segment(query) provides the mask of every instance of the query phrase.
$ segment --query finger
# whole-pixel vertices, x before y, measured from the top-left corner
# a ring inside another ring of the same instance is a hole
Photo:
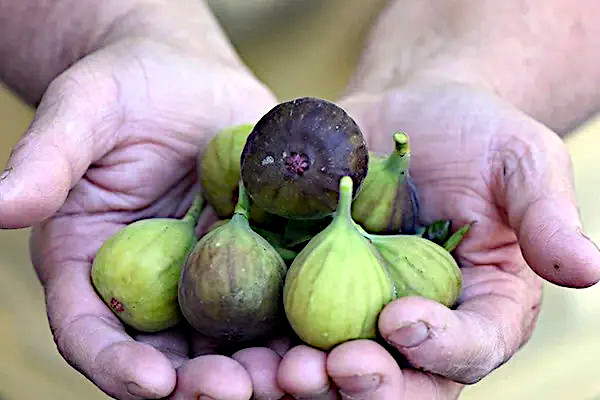
[[[277,379],[281,389],[290,394],[297,400],[309,399],[322,400],[336,399],[335,389],[333,391],[327,372],[326,365],[327,355],[325,352],[303,345],[299,345],[289,350],[282,359],[279,366]]]
[[[402,353],[413,366],[448,378],[460,383],[475,383],[506,361],[517,351],[524,341],[531,324],[531,316],[535,311],[534,303],[541,297],[541,289],[539,285],[491,267],[464,268],[465,285],[462,302],[455,312],[437,302],[418,297],[409,297],[401,298],[387,305],[380,315],[379,328],[382,336]],[[472,286],[468,282],[476,282]]]
[[[205,355],[189,360],[180,367],[177,372],[177,386],[170,400],[179,400],[198,399],[205,400],[249,400],[252,396],[252,382],[248,373],[240,363],[228,357],[220,355]]]
[[[403,370],[404,386],[404,395],[399,399],[414,400],[453,400],[458,399],[463,387],[463,385],[438,376],[410,369]]]
[[[9,157],[3,178],[0,182],[0,227],[5,228],[21,228],[41,221],[54,214],[64,202],[70,190],[83,175],[92,161],[108,151],[114,144],[119,119],[113,107],[116,103],[116,88],[106,85],[100,85],[89,78],[78,82],[74,75],[58,77],[49,87],[38,108],[34,120]]]
[[[586,287],[594,284],[600,280],[600,253],[597,247],[583,232],[576,201],[573,185],[571,161],[568,153],[560,138],[542,126],[527,127],[533,134],[519,136],[509,135],[507,140],[499,144],[500,159],[497,165],[499,188],[496,194],[497,201],[507,210],[510,225],[515,229],[526,261],[540,276],[556,284],[573,287]]]
[[[148,344],[159,350],[168,358],[175,369],[180,366],[189,359],[189,344],[187,335],[182,327],[180,326],[175,328],[155,333],[138,333],[134,335],[134,339],[139,342]]]
[[[240,363],[248,372],[251,378],[254,395],[255,400],[277,400],[284,396],[285,392],[278,386],[277,379],[277,373],[281,357],[275,352],[269,348],[255,347],[241,350],[233,354],[232,358]]]
[[[354,340],[340,345],[334,348],[327,357],[327,372],[338,388],[340,394],[343,399],[368,400],[384,400],[401,398],[404,388],[403,378],[400,368],[394,359],[382,346],[371,340]]]
[[[46,282],[46,297],[49,320],[58,349],[64,358],[76,369],[81,372],[106,393],[120,399],[148,399],[161,398],[172,392],[176,381],[175,371],[168,358],[151,345],[134,341],[130,336],[126,334],[124,328],[104,303],[96,296],[89,280],[89,266],[83,263],[70,262],[62,265],[65,273],[54,277]]]

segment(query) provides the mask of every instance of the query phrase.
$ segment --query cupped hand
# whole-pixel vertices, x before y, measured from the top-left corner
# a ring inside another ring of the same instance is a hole
[[[59,351],[68,362],[106,393],[119,399],[141,399],[160,398],[171,394],[176,386],[176,367],[181,371],[174,398],[195,398],[199,392],[218,398],[243,398],[251,388],[247,371],[233,359],[215,354],[188,361],[191,351],[187,331],[176,329],[156,334],[139,334],[125,328],[95,292],[90,282],[90,268],[94,255],[105,239],[132,221],[147,217],[181,217],[198,189],[195,171],[197,152],[217,130],[234,124],[253,122],[276,103],[273,95],[242,67],[233,63],[202,59],[181,49],[154,41],[140,39],[117,42],[85,57],[53,81],[42,99],[33,122],[12,153],[0,184],[0,224],[4,229],[34,225],[31,240],[31,257],[45,291],[50,326]]]
[[[401,298],[387,305],[379,316],[379,331],[387,346],[368,340],[351,341],[337,346],[329,354],[303,345],[294,347],[284,355],[278,371],[280,387],[298,399],[332,399],[339,395],[349,399],[377,399],[444,400],[457,398],[464,384],[474,384],[511,358],[533,333],[540,306],[543,279],[563,286],[585,287],[596,283],[600,277],[600,252],[583,233],[574,194],[569,154],[560,138],[545,127],[487,92],[470,86],[447,83],[408,86],[380,94],[355,94],[340,101],[363,129],[371,150],[384,153],[392,151],[392,133],[399,130],[407,132],[411,138],[412,158],[411,173],[419,192],[422,217],[425,223],[440,219],[452,219],[454,228],[476,220],[472,228],[455,253],[462,268],[463,288],[457,307],[451,309],[420,297]]]

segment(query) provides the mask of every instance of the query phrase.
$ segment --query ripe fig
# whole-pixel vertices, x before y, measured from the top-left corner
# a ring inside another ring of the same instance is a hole
[[[313,237],[293,261],[286,277],[284,288],[284,305],[287,318],[292,328],[301,339],[310,345],[326,350],[347,340],[376,337],[378,316],[383,307],[395,298],[395,287],[372,244],[357,230],[356,225],[351,219],[350,211],[353,191],[353,180],[348,176],[340,178],[339,189],[339,203],[332,221],[325,229]]]
[[[292,219],[319,219],[333,214],[337,204],[339,180],[344,176],[349,176],[353,182],[353,198],[359,192],[364,178],[367,174],[369,154],[365,140],[357,124],[344,110],[333,103],[320,99],[306,97],[278,104],[260,119],[251,132],[243,149],[241,159],[241,177],[254,204],[270,213]]]
[[[91,271],[91,281],[100,296],[122,322],[140,331],[147,332],[154,332],[166,329],[177,324],[182,319],[177,300],[177,288],[180,272],[186,257],[196,243],[195,226],[205,201],[201,195],[197,195],[195,201],[181,220],[172,218],[153,218],[137,221],[127,226],[105,241],[95,256]]]
[[[287,267],[280,255],[265,239],[251,229],[248,220],[249,201],[243,185],[239,185],[239,199],[231,219],[207,232],[196,244],[183,267],[179,282],[179,302],[183,315],[194,329],[224,346],[261,339],[271,335],[283,318],[283,308],[281,304],[281,293]]]
[[[411,152],[409,139],[408,135],[402,132],[398,132],[393,135],[395,150],[386,157],[370,154],[368,172],[363,187],[353,203],[352,210],[353,219],[369,232],[376,233],[414,233],[418,226],[419,207],[416,189],[409,172]]]

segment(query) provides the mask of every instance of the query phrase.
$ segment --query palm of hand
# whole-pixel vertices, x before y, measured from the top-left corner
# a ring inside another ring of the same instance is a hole
[[[191,346],[187,330],[181,327],[157,334],[141,334],[127,330],[96,294],[90,282],[91,261],[104,240],[129,223],[147,217],[181,217],[190,204],[197,186],[195,174],[197,151],[209,135],[222,127],[254,120],[275,102],[269,93],[245,75],[223,65],[206,65],[174,49],[154,43],[137,43],[133,45],[109,47],[82,60],[62,76],[50,87],[39,109],[37,119],[25,140],[42,140],[52,154],[33,156],[26,145],[14,152],[14,175],[19,174],[19,160],[42,163],[44,159],[60,160],[70,164],[67,174],[61,175],[60,166],[53,166],[64,187],[54,188],[48,195],[57,197],[32,208],[34,214],[51,213],[51,208],[61,206],[56,214],[34,228],[32,236],[32,259],[46,292],[49,321],[59,349],[66,360],[110,395],[123,399],[164,397],[173,391],[176,381],[176,368],[183,364],[175,397],[189,395],[203,382],[185,378],[197,370],[212,371],[233,368],[232,377],[242,374],[242,384],[247,375],[239,365],[224,357],[195,359],[196,367],[186,368],[189,353],[206,353],[210,345],[198,337]],[[73,142],[58,141],[64,133],[73,135]],[[226,389],[248,391],[248,384]],[[210,80],[199,80],[197,76],[211,76]],[[63,205],[61,198],[71,188]]]
[[[328,356],[313,354],[314,364],[321,356],[322,374],[326,372],[343,392],[348,381],[337,376],[374,376],[379,384],[357,389],[356,398],[452,399],[458,395],[461,386],[453,382],[474,383],[510,358],[530,336],[534,328],[541,299],[541,280],[529,267],[525,257],[538,274],[555,282],[575,286],[584,286],[593,281],[591,260],[598,260],[597,248],[581,233],[570,178],[570,161],[561,140],[544,127],[491,95],[467,87],[444,85],[398,90],[376,95],[362,94],[348,97],[341,102],[358,121],[368,139],[371,151],[390,152],[391,134],[398,130],[405,130],[411,137],[412,161],[411,172],[419,191],[422,217],[427,223],[439,219],[452,219],[455,227],[473,221],[477,222],[456,252],[463,271],[463,288],[457,308],[452,311],[435,303],[419,298],[402,298],[387,306],[381,314],[379,324],[380,332],[410,363],[422,370],[391,368],[391,356],[373,342],[357,341],[338,346]],[[312,350],[296,348],[287,354],[303,353],[306,358]],[[566,244],[577,248],[581,257],[573,257]],[[365,360],[366,351],[374,356]],[[286,367],[286,354],[281,368]]]

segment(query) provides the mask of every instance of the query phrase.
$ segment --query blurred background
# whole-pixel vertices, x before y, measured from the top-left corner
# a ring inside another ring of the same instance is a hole
[[[243,0],[210,0],[210,4],[242,57],[261,79],[273,89],[280,99],[308,95],[334,99],[342,90],[354,67],[365,35],[385,2],[381,0]],[[508,363],[495,371],[481,382],[465,389],[461,400],[520,399],[568,399],[587,400],[600,399],[600,381],[597,377],[597,361],[600,357],[600,286],[583,290],[573,290],[547,285],[538,327],[529,343]],[[108,398],[63,361],[56,350],[50,334],[44,308],[43,293],[31,266],[28,251],[28,230],[0,231],[0,400],[27,400],[34,399],[61,400],[104,400]],[[595,212],[600,186],[600,159],[593,150],[600,139],[600,117],[588,122],[566,140],[573,159],[577,194],[585,227],[591,237],[600,244],[600,213]],[[0,163],[5,162],[12,147],[29,124],[34,112],[5,89],[0,86]]]

